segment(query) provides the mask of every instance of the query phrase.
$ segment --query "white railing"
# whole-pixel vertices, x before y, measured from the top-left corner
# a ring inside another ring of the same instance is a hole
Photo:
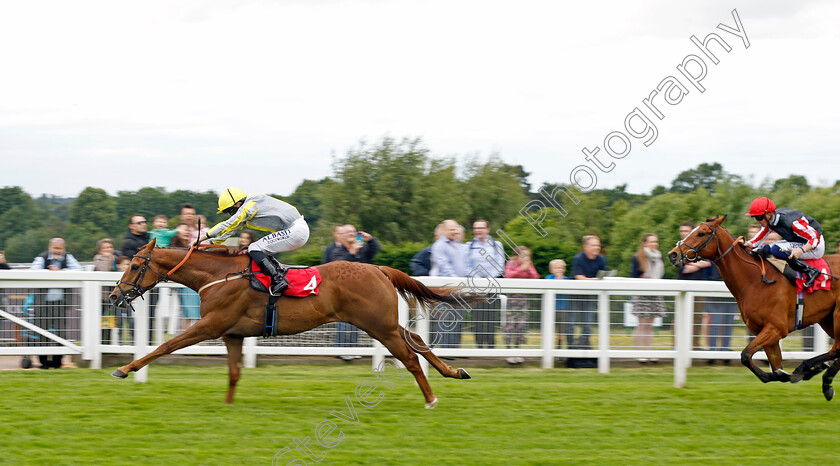
[[[557,358],[596,358],[599,372],[608,374],[612,360],[633,359],[671,359],[674,364],[674,386],[683,387],[686,381],[686,370],[694,360],[740,360],[740,352],[750,338],[741,321],[730,321],[717,329],[732,334],[726,347],[713,350],[699,348],[693,343],[695,330],[702,330],[693,317],[696,298],[713,299],[732,298],[722,282],[608,278],[596,281],[507,279],[498,280],[502,295],[499,319],[503,322],[511,321],[513,302],[518,302],[526,319],[523,326],[510,333],[492,323],[496,348],[479,348],[469,339],[476,328],[472,313],[463,311],[457,347],[435,347],[435,355],[446,357],[540,358],[542,368],[553,368]],[[94,368],[101,368],[103,354],[133,354],[136,359],[146,354],[180,328],[176,294],[182,285],[171,283],[161,285],[154,319],[149,319],[149,300],[135,300],[133,340],[127,342],[128,329],[111,329],[104,332],[111,342],[103,345],[103,287],[110,290],[122,274],[114,272],[0,271],[0,355],[78,354]],[[255,367],[258,355],[371,356],[376,367],[388,351],[363,333],[358,346],[344,347],[334,344],[335,324],[329,324],[298,335],[268,339],[247,337],[243,349],[245,367]],[[668,310],[664,322],[657,330],[653,345],[647,349],[635,349],[627,317],[627,303],[633,295],[664,297]],[[51,347],[43,343],[45,333],[22,307],[21,297],[45,293],[50,287],[69,290],[63,335],[49,335]],[[557,337],[581,319],[572,320],[569,316],[586,319],[587,313],[579,310],[582,297],[592,298],[592,330],[586,337],[594,343],[591,349],[557,348]],[[801,334],[795,333],[782,341],[785,359],[805,359],[827,351],[829,337],[816,326],[812,343],[808,344]],[[218,340],[181,349],[175,354],[222,355],[227,351]],[[412,326],[426,342],[432,341],[430,319],[413,312]],[[428,286],[457,286],[467,280],[441,277],[417,277]],[[400,299],[400,323],[407,325],[410,319],[408,305]],[[568,310],[555,311],[557,295],[565,296]],[[19,338],[25,332],[42,334],[38,343]],[[517,348],[504,345],[504,336],[521,341]],[[473,287],[487,287],[488,280],[474,280],[467,283]],[[134,375],[137,381],[147,381],[147,367]],[[425,371],[429,365],[421,358]],[[150,324],[153,343],[149,342]],[[756,358],[766,358],[762,352]]]

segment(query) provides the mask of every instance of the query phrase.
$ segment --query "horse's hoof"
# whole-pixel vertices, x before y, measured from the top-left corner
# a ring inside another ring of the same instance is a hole
[[[827,401],[831,401],[833,398],[834,394],[834,390],[832,386],[827,386],[829,387],[824,387],[823,392],[825,397]]]
[[[801,366],[795,370],[793,374],[791,374],[789,382],[793,384],[801,382],[804,378],[804,370],[800,370]]]
[[[425,409],[433,409],[437,406],[438,402],[438,400],[436,397],[432,402],[428,403],[425,404]]]
[[[459,371],[459,375],[461,379],[471,379],[471,377],[464,368],[459,368],[458,371]]]
[[[116,378],[123,379],[127,377],[127,374],[118,369],[111,374],[111,375]]]
[[[792,378],[790,374],[785,371],[781,369],[774,371],[775,378],[777,381],[784,382],[790,382]]]

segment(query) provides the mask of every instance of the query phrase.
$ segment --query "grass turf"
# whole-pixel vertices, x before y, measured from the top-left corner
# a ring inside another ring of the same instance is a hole
[[[411,378],[388,374],[394,389],[383,387],[384,396],[375,407],[364,407],[354,398],[357,385],[365,380],[378,381],[367,365],[334,366],[281,365],[244,370],[234,405],[223,404],[227,378],[225,367],[152,366],[148,384],[110,378],[109,370],[9,371],[0,374],[3,401],[0,413],[1,464],[269,464],[283,446],[292,450],[276,462],[284,465],[298,458],[314,463],[296,448],[294,438],[310,437],[308,445],[313,455],[324,455],[320,464],[754,464],[772,462],[811,464],[829,459],[838,402],[824,401],[817,379],[797,385],[775,383],[763,384],[742,367],[692,367],[686,389],[674,389],[672,367],[614,368],[607,376],[592,370],[542,370],[531,367],[503,368],[471,368],[472,381],[443,379],[434,372],[430,381],[441,403],[436,410],[423,410],[423,397]],[[333,420],[338,427],[327,439],[337,444],[328,449],[315,442],[315,429],[323,420]],[[333,410],[351,416],[346,400],[349,395],[359,422],[355,425],[330,414]]]

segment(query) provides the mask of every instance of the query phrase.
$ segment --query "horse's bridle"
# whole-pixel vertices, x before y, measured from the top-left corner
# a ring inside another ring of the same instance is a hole
[[[121,294],[121,299],[114,302],[122,302],[131,307],[130,302],[138,297],[142,297],[145,292],[153,288],[162,282],[168,281],[171,274],[178,270],[187,260],[195,249],[195,245],[193,245],[182,260],[168,272],[163,274],[155,270],[151,265],[151,255],[153,251],[150,249],[147,257],[139,254],[134,254],[133,258],[140,258],[144,260],[143,265],[138,275],[134,281],[130,282],[120,279],[117,283],[117,288]],[[143,288],[141,284],[145,275],[148,269],[159,277],[149,286]],[[128,291],[125,291],[119,286],[123,284],[132,286]]]
[[[704,242],[697,246],[693,247],[688,245],[682,240],[677,242],[676,247],[680,252],[680,259],[683,263],[688,262],[696,262],[702,259],[699,255],[699,251],[703,249],[714,239],[716,243],[716,248],[719,256],[715,259],[710,259],[714,262],[717,262],[727,255],[735,246],[738,242],[736,239],[733,243],[725,252],[721,253],[720,245],[716,235],[719,224],[713,228],[708,223],[704,222],[700,225],[706,225],[711,231],[708,238]],[[689,257],[688,253],[683,251],[683,245],[687,248],[689,253],[693,253],[693,257]]]

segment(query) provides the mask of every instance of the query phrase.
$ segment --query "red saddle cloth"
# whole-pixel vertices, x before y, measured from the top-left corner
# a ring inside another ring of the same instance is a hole
[[[807,293],[811,293],[820,290],[831,290],[831,280],[829,275],[824,274],[817,278],[813,286],[809,289],[804,291]],[[830,275],[831,271],[829,265],[823,258],[815,259],[804,260],[807,264],[820,270]],[[797,273],[796,283],[797,293],[798,294],[803,292],[804,279],[800,276],[801,274]]]
[[[291,268],[287,270],[286,279],[289,283],[289,287],[283,292],[283,296],[302,297],[319,294],[319,286],[322,280],[320,272],[316,267],[308,267],[306,268]],[[271,284],[271,277],[263,272],[258,264],[252,260],[251,265],[255,277],[268,289]]]

